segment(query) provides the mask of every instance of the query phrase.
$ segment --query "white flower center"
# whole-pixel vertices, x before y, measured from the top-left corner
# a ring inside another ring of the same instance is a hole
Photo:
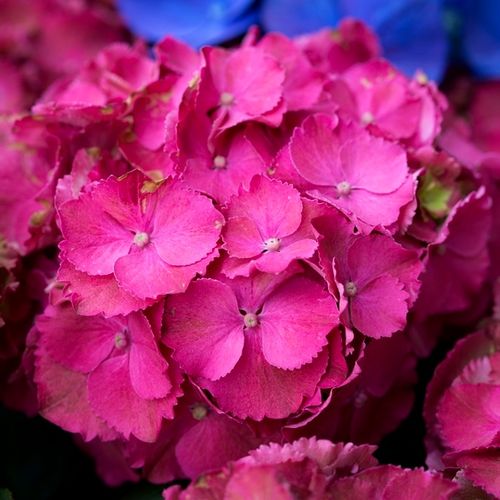
[[[347,296],[352,297],[356,295],[357,291],[357,287],[355,283],[351,281],[347,281],[349,282],[346,282],[344,287],[345,293]]]
[[[213,162],[213,167],[218,170],[223,169],[225,169],[227,164],[227,161],[225,157],[220,155],[218,155],[214,157]]]
[[[346,196],[350,194],[351,190],[351,186],[349,182],[347,181],[343,181],[339,183],[338,183],[336,187],[337,191],[340,196]]]
[[[367,111],[368,112],[364,112],[361,116],[361,121],[365,126],[374,122],[375,118],[371,112]]]
[[[252,313],[246,313],[244,316],[244,321],[245,327],[250,328],[252,328],[258,325],[258,319],[256,314]]]
[[[234,103],[234,95],[228,92],[222,92],[220,96],[220,104],[224,106],[228,106]]]
[[[194,419],[200,421],[204,419],[207,416],[208,410],[206,406],[201,404],[196,404],[191,407],[191,413]]]
[[[115,347],[118,349],[124,349],[128,344],[128,340],[126,334],[123,332],[118,332],[115,336],[114,341]]]
[[[144,232],[137,232],[134,237],[133,239],[133,243],[139,247],[142,248],[148,244],[150,240],[150,239],[148,234]]]
[[[264,241],[263,245],[264,247],[264,251],[278,251],[280,248],[281,244],[281,240],[278,238],[269,238],[268,240]]]

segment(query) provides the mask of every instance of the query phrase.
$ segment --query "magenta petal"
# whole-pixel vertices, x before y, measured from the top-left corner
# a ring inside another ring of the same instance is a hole
[[[102,361],[108,357],[114,347],[114,336],[124,327],[125,323],[121,318],[107,320],[99,316],[91,317],[83,317],[76,314],[69,303],[56,307],[49,306],[43,315],[39,316],[36,323],[41,335],[41,343],[47,351],[51,358],[67,368],[79,372],[88,373],[98,366]]]
[[[264,240],[255,222],[249,217],[231,217],[227,222],[223,238],[224,238],[225,246],[230,256],[238,258],[249,258],[260,255],[264,249],[263,244]]]
[[[293,186],[276,181],[272,181],[264,177],[255,177],[251,183],[249,192],[243,192],[238,196],[231,199],[228,209],[229,218],[234,217],[246,217],[254,221],[264,241],[269,238],[281,238],[289,235],[296,231],[301,223],[302,213],[302,204],[299,193]]]
[[[151,244],[118,260],[115,266],[115,275],[119,285],[128,292],[142,299],[155,298],[161,295],[183,292],[197,273],[203,273],[210,262],[218,255],[214,251],[204,259],[189,266],[170,266],[161,259]]]
[[[327,342],[327,335],[338,323],[338,312],[333,298],[318,284],[303,277],[296,277],[287,281],[267,299],[260,317],[260,330],[262,337],[262,352],[267,362],[276,367],[284,369],[296,369],[307,363],[311,362],[318,354]]]
[[[37,384],[38,396],[41,415],[67,431],[80,433],[85,441],[89,441],[98,436],[107,440],[116,438],[116,433],[105,424],[93,411],[88,403],[87,375],[68,370],[45,355],[38,353],[36,363],[35,380]]]
[[[90,316],[102,314],[106,317],[121,315],[125,315],[133,311],[144,309],[153,302],[150,300],[140,299],[120,288],[113,274],[102,276],[91,276],[75,269],[73,265],[64,259],[60,265],[57,277],[59,281],[68,283],[67,291],[70,295],[73,304],[77,313],[81,315]]]
[[[454,383],[445,393],[438,406],[437,415],[441,436],[445,444],[456,451],[478,447],[500,444],[500,385],[476,384],[464,384]]]
[[[245,343],[242,356],[232,371],[223,378],[215,382],[206,381],[202,384],[212,392],[221,408],[232,413],[242,419],[249,417],[256,420],[261,420],[265,417],[274,418],[284,418],[298,410],[305,396],[311,396],[315,391],[318,383],[326,368],[328,357],[324,351],[310,363],[297,370],[283,370],[272,366],[264,358],[257,338],[253,334],[245,337]]]
[[[215,247],[223,224],[223,217],[214,207],[210,199],[197,193],[178,188],[174,188],[167,184],[161,187],[154,193],[157,197],[154,218],[154,226],[151,236],[151,241],[162,260],[168,264],[179,266],[192,264],[207,256]]]
[[[85,193],[79,200],[71,200],[63,204],[60,210],[61,230],[65,239],[61,244],[61,248],[65,253],[66,258],[79,270],[94,275],[104,275],[111,274],[116,260],[129,252],[133,239],[133,233],[126,229],[94,203],[90,194]]]
[[[290,145],[290,150],[293,164],[300,175],[309,182],[319,186],[334,186],[338,183],[346,180],[342,168],[339,155],[339,138],[333,132],[338,122],[325,115],[313,115],[305,120],[301,128],[295,129]]]
[[[128,356],[126,354],[113,357],[105,361],[89,375],[88,382],[89,401],[92,408],[108,425],[120,432],[128,439],[131,434],[143,441],[152,442],[157,438],[163,418],[173,418],[173,405],[176,403],[168,398],[149,400],[142,399],[135,391],[131,384],[128,365]]]
[[[350,312],[352,324],[365,335],[375,338],[385,337],[389,336],[405,327],[408,308],[407,302],[408,294],[404,290],[403,284],[397,279],[391,276],[384,275],[377,278],[368,284],[357,293],[352,299],[350,303]]]
[[[255,261],[255,267],[263,272],[278,274],[285,270],[292,261],[299,259],[306,259],[312,257],[318,245],[317,241],[310,239],[302,239],[304,240],[299,240],[282,247],[279,252],[267,252]]]
[[[151,328],[145,316],[141,313],[132,313],[128,319],[128,323],[130,330],[131,343],[129,357],[129,367],[131,384],[137,395],[144,399],[152,399],[165,397],[173,387],[167,376],[167,363],[159,351]]]
[[[186,432],[179,440],[175,448],[176,457],[182,469],[188,477],[194,479],[199,475],[223,467],[226,463],[241,458],[251,449],[257,446],[258,441],[247,426],[225,416],[212,413],[203,419]]]
[[[213,280],[203,279],[192,283],[185,294],[172,297],[167,300],[167,333],[165,337],[165,343],[174,350],[173,356],[180,365],[192,376],[200,376],[213,380],[221,378],[232,370],[240,358],[242,353],[244,340],[243,329],[244,324],[234,293],[226,284]]]

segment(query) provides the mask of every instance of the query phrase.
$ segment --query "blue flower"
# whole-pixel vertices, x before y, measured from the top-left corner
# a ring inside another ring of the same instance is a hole
[[[448,48],[448,44],[443,22],[441,0],[355,0],[264,0],[261,18],[264,29],[272,31],[280,31],[292,36],[313,31],[326,26],[335,26],[344,16],[355,17],[366,22],[379,36],[385,57],[411,77],[417,69],[422,69],[431,79],[440,79],[445,71]]]
[[[230,40],[244,33],[250,26],[258,21],[256,10],[252,8],[254,1],[248,0],[118,0],[118,6],[125,20],[132,31],[150,41],[156,41],[168,34],[180,39],[193,46],[198,47],[208,44],[215,44]]]

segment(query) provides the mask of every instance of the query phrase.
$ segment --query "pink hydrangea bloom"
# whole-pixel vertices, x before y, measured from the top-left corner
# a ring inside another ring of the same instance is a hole
[[[311,196],[324,201],[342,210],[355,221],[370,229],[378,225],[388,226],[398,219],[401,208],[413,199],[413,192],[409,193],[405,185],[408,178],[408,169],[405,152],[400,146],[372,136],[366,131],[353,125],[338,124],[327,115],[317,114],[306,119],[301,127],[295,130],[290,145],[291,158],[296,169],[303,178],[314,186],[306,191]]]
[[[283,84],[285,77],[285,72],[277,60],[263,49],[256,47],[244,47],[230,51],[219,48],[204,48],[203,53],[207,65],[201,70],[200,93],[200,99],[203,103],[203,107],[215,113],[215,126],[220,129],[226,129],[244,121],[255,120],[274,125],[279,125],[284,111],[283,100]]]
[[[418,277],[423,267],[417,252],[405,249],[389,237],[378,234],[372,234],[368,236],[359,236],[352,239],[344,253],[334,257],[335,278],[341,286],[348,305],[343,314],[344,321],[368,336],[375,338],[385,337],[404,329],[406,322],[406,316],[418,293],[419,285]],[[384,311],[383,316],[379,312],[381,307]]]
[[[254,268],[263,272],[278,274],[286,269],[293,260],[311,258],[317,247],[312,226],[305,216],[303,205],[299,192],[289,185],[262,177],[254,177],[249,190],[231,198],[225,213],[227,221],[223,234],[224,244],[230,258],[227,262],[230,271],[239,265],[241,272],[247,274]],[[239,271],[237,270],[227,274],[232,277]]]
[[[207,265],[214,257],[214,251],[224,219],[207,198],[170,182],[156,185],[136,171],[120,179],[111,178],[95,184],[76,200],[68,201],[60,207],[61,229],[64,239],[60,246],[65,258],[79,271],[92,276],[103,277],[113,275],[119,286],[139,299],[155,298],[160,295],[184,291],[196,273],[203,272]],[[103,312],[107,306],[103,303]]]
[[[298,409],[304,396],[313,394],[317,384],[326,367],[326,357],[323,348],[327,342],[327,335],[338,323],[338,311],[332,298],[324,291],[322,286],[309,278],[288,272],[277,277],[260,273],[248,278],[220,281],[205,279],[193,282],[185,294],[171,297],[167,300],[167,332],[163,340],[173,349],[173,355],[183,369],[213,393],[221,408],[243,418],[250,417],[259,421],[266,416],[273,418],[284,418]],[[312,318],[310,310],[316,311]],[[242,383],[246,389],[241,391]]]
[[[38,361],[36,378],[41,398],[41,411],[44,416],[73,432],[79,432],[88,441],[99,435],[109,439],[109,432],[100,429],[110,427],[127,438],[132,434],[143,441],[154,441],[159,434],[162,419],[173,418],[173,408],[180,393],[177,379],[173,377],[167,362],[160,351],[149,321],[142,312],[133,313],[126,317],[119,316],[109,319],[78,316],[67,302],[56,307],[49,306],[43,315],[38,317],[36,325],[40,333]]]

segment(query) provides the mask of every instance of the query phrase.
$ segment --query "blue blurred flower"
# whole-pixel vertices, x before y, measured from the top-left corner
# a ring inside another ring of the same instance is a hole
[[[120,10],[131,29],[148,40],[155,41],[168,34],[176,37],[196,47],[228,41],[243,34],[250,25],[258,23],[267,31],[279,31],[291,36],[311,32],[326,26],[335,26],[343,17],[350,16],[363,20],[377,33],[381,41],[385,57],[411,77],[419,68],[433,79],[440,80],[445,72],[450,55],[469,66],[478,76],[489,77],[500,75],[500,0],[263,0],[259,2],[254,0],[117,0]]]
[[[125,20],[132,31],[150,41],[156,41],[168,34],[180,39],[195,47],[199,47],[206,44],[215,44],[230,40],[242,34],[253,24],[258,22],[257,11],[253,8],[254,0],[118,0],[118,6]]]
[[[441,0],[355,0],[263,0],[261,18],[264,28],[271,31],[280,31],[290,35],[296,35],[312,31],[328,25],[335,26],[343,17],[350,16],[363,20],[379,35],[385,57],[411,77],[417,69],[422,69],[431,79],[440,79],[446,67],[448,44],[443,21]]]

